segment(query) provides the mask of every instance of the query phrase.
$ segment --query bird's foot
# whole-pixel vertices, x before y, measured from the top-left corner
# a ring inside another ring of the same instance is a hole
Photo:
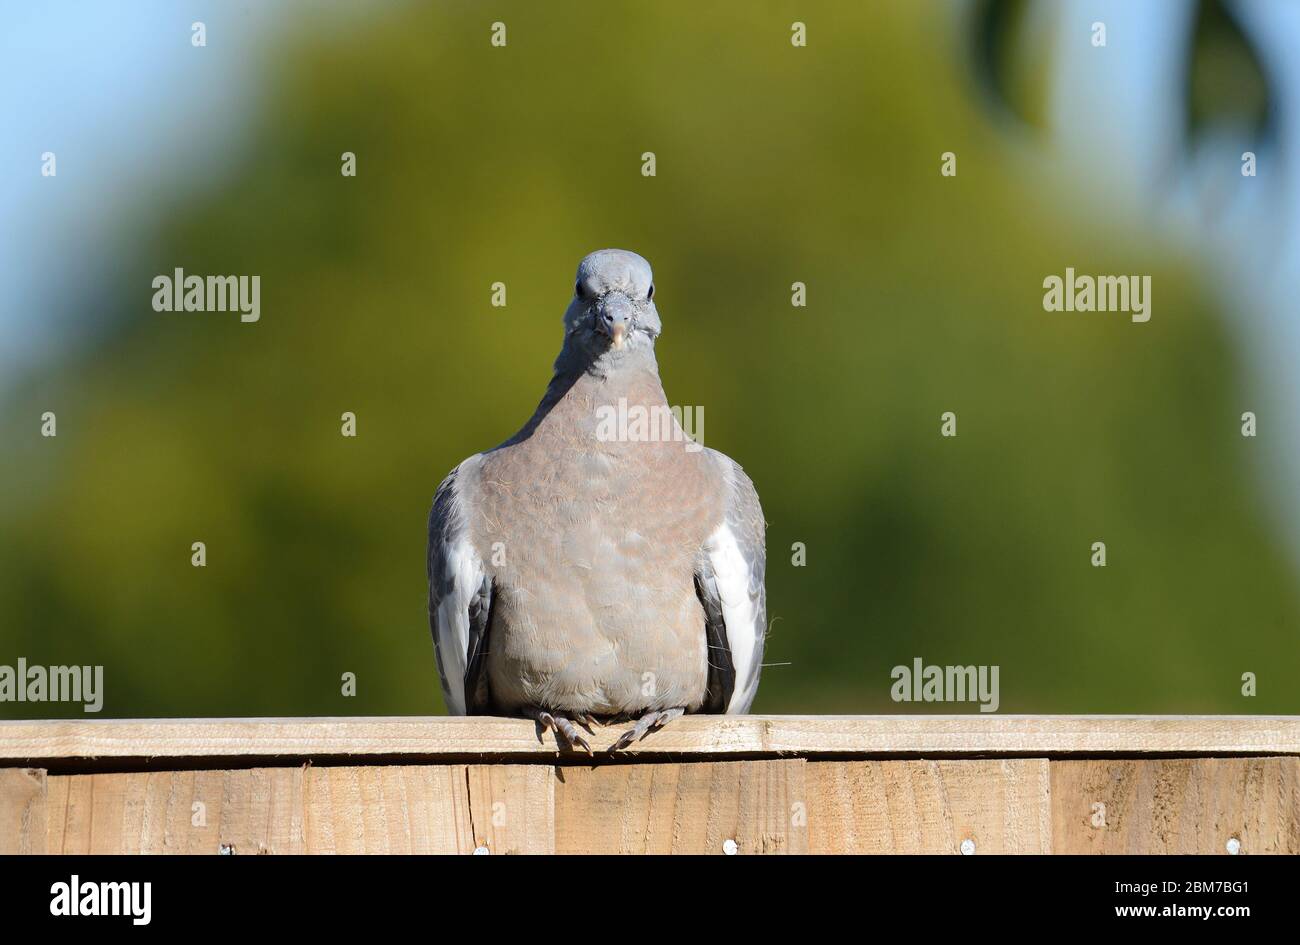
[[[653,710],[643,715],[632,728],[622,734],[611,747],[611,751],[622,750],[651,732],[657,730],[669,722],[682,716],[686,711],[684,707],[677,707],[664,710]]]
[[[591,755],[592,750],[589,744],[579,731],[573,720],[563,714],[550,712],[543,709],[532,709],[529,714],[539,726],[538,739],[548,730],[555,730],[557,745],[560,749],[574,750],[581,749]],[[575,719],[590,733],[589,716],[575,715]]]

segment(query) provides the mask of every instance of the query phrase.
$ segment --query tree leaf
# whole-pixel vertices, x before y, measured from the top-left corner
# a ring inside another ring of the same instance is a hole
[[[1192,145],[1213,128],[1226,126],[1245,129],[1254,142],[1272,137],[1275,130],[1275,104],[1266,67],[1230,5],[1221,0],[1200,0],[1187,57],[1186,78],[1186,137]]]
[[[1040,128],[1045,126],[1048,98],[1048,55],[1050,46],[1041,15],[1046,11],[1033,0],[982,0],[973,11],[973,64],[975,73],[991,99],[1004,113],[1031,127]]]

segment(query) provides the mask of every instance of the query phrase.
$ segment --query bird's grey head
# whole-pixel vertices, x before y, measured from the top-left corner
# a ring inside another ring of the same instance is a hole
[[[626,250],[604,249],[589,254],[579,263],[573,298],[565,314],[566,348],[575,347],[594,359],[614,362],[653,350],[654,339],[661,333],[661,322],[653,301],[654,293],[653,273],[648,262],[638,254]]]

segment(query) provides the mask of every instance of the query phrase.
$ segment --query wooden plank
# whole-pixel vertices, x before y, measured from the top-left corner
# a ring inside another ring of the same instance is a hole
[[[556,776],[552,767],[535,765],[476,765],[467,767],[468,798],[474,830],[471,848],[482,847],[494,854],[547,854],[555,852],[555,798]]]
[[[970,760],[922,760],[811,762],[807,765],[809,848],[813,853],[894,853],[915,854],[962,853],[963,841],[970,841],[969,851],[976,854],[1051,853],[1050,773],[1046,759]]]
[[[0,855],[37,854],[46,852],[48,793],[46,772],[42,769],[18,768],[0,768]]]
[[[492,766],[489,770],[463,765],[245,769],[224,771],[178,771],[49,776],[49,823],[40,822],[41,841],[51,852],[109,854],[122,853],[285,854],[308,853],[469,853],[481,845],[493,852],[551,852],[553,835],[551,769],[541,766]]]
[[[1238,840],[1240,854],[1300,854],[1300,759],[1292,757],[1255,758],[1136,760],[1059,760],[1051,763],[1053,808],[1054,847],[1058,853],[1226,853],[1231,839]]]
[[[463,766],[363,767],[311,768],[306,783],[305,848],[312,853],[457,853],[471,842]]]
[[[309,768],[307,852],[318,853],[395,853],[440,854],[471,853],[481,847],[492,853],[548,853],[553,851],[552,774],[546,767],[509,765],[489,766],[446,765]]]
[[[805,799],[802,759],[669,764],[621,765],[564,768],[555,786],[555,851],[561,853],[688,854],[744,854],[799,853],[807,851],[807,827],[799,806]]]
[[[781,756],[1001,754],[1036,756],[1083,754],[1147,755],[1300,754],[1300,717],[1034,717],[968,715],[821,717],[783,716],[689,716],[635,744],[626,756]],[[534,724],[514,718],[403,718],[0,722],[0,760],[18,764],[74,759],[129,759],[162,767],[211,767],[203,759],[236,758],[242,763],[264,759],[364,760],[368,756],[400,756],[410,760],[454,762],[475,758],[550,763],[558,757],[552,738],[539,742]],[[597,727],[592,742],[598,753],[609,746],[624,726]]]
[[[172,771],[139,773],[51,776],[49,843],[50,852],[103,854],[126,853],[219,853],[224,845],[235,854],[304,852],[302,807],[303,773],[299,768],[225,770],[221,771]]]
[[[1243,853],[1300,853],[1300,757],[1093,760],[1095,759],[757,760],[552,767],[544,765],[391,765],[51,775],[39,770],[0,769],[0,852],[129,853],[378,853],[469,853],[482,846],[492,853],[720,853],[733,840],[739,853],[953,853],[969,840],[978,853],[1219,853],[1234,839]]]

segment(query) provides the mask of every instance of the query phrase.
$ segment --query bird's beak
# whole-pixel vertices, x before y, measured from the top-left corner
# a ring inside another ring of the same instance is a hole
[[[596,319],[597,327],[610,338],[613,350],[622,350],[625,344],[628,331],[631,325],[634,313],[628,300],[620,294],[614,294],[604,299],[597,312]]]

